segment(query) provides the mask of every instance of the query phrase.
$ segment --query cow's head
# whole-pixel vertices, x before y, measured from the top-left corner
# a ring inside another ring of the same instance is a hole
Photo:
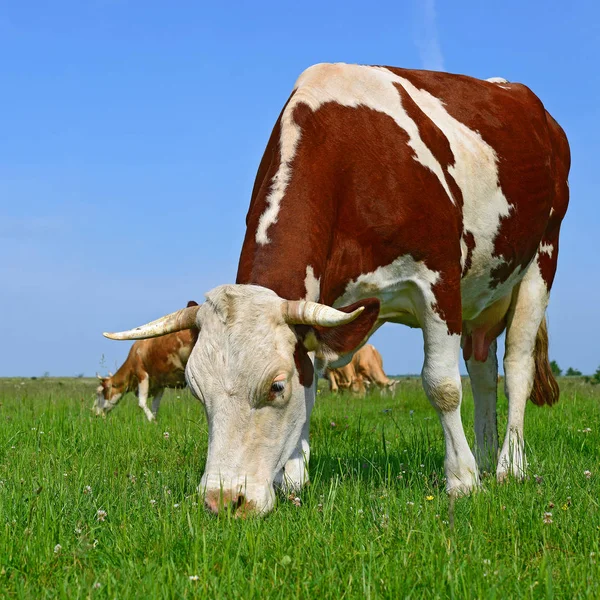
[[[115,381],[111,373],[108,377],[97,376],[99,380],[99,384],[96,390],[96,398],[93,409],[97,416],[104,416],[114,408],[121,398],[124,392],[124,384],[120,385]]]
[[[362,343],[373,327],[379,313],[379,302],[372,298],[338,310],[321,304],[305,301],[286,301],[269,289],[250,285],[225,285],[208,292],[204,305],[184,309],[142,327],[119,334],[104,334],[114,339],[136,339],[155,336],[187,328],[199,328],[199,336],[186,367],[186,379],[193,393],[204,405],[208,421],[209,443],[206,467],[200,485],[207,506],[216,513],[224,505],[231,504],[242,512],[267,513],[274,505],[274,481],[297,445],[307,416],[307,408],[314,400],[314,373],[309,351],[325,362],[352,351]]]
[[[353,395],[359,398],[365,398],[370,382],[362,377],[363,376],[357,375],[352,381],[350,385],[350,390]]]
[[[392,397],[395,395],[397,386],[400,384],[400,380],[396,379],[390,379],[384,386],[382,389],[382,395],[390,396]]]

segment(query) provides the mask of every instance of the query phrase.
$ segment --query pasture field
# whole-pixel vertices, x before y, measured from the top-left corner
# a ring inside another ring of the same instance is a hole
[[[80,379],[0,379],[0,596],[8,598],[462,598],[600,598],[600,387],[563,379],[561,403],[551,409],[528,406],[525,429],[531,477],[523,483],[497,484],[492,476],[484,479],[482,491],[451,504],[443,489],[443,431],[415,378],[403,381],[394,399],[371,397],[363,401],[320,393],[312,421],[311,485],[301,494],[301,501],[284,500],[268,518],[235,519],[230,515],[216,517],[205,512],[195,490],[204,466],[208,432],[201,405],[185,390],[166,393],[157,424],[148,423],[130,394],[105,421],[91,414],[95,381]],[[466,384],[463,416],[472,442],[472,397]],[[500,398],[500,432],[505,426],[506,400]]]

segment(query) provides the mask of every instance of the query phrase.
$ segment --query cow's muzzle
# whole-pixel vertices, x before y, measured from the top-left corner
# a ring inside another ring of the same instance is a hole
[[[241,477],[235,482],[227,482],[221,479],[204,475],[198,490],[204,497],[204,503],[206,508],[215,514],[228,513],[237,518],[243,518],[253,515],[265,515],[273,509],[275,502],[275,492],[272,484],[261,484],[249,481],[240,481]]]

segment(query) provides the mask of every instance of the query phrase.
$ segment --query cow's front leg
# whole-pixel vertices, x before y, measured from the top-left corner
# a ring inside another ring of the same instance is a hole
[[[462,390],[459,368],[459,359],[461,335],[457,333],[449,333],[447,324],[433,316],[427,320],[424,327],[425,357],[422,378],[425,391],[431,403],[438,413],[443,428],[445,440],[445,467],[447,492],[452,495],[468,493],[478,485],[479,479],[477,465],[465,436],[460,413]]]
[[[147,376],[139,382],[138,391],[138,403],[139,407],[143,410],[146,416],[149,421],[154,421],[154,416],[152,412],[149,408],[147,404],[149,392],[149,377]]]

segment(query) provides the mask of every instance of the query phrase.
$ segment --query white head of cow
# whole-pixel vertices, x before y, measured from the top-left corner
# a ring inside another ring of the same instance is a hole
[[[275,505],[274,483],[297,444],[307,417],[306,406],[314,400],[313,364],[307,353],[314,350],[319,357],[334,356],[343,350],[349,352],[358,346],[369,333],[378,314],[379,303],[372,299],[338,310],[324,305],[306,301],[286,301],[267,288],[250,285],[225,285],[214,289],[206,295],[207,300],[202,306],[187,308],[129,332],[105,335],[114,339],[136,339],[155,336],[186,328],[198,327],[199,336],[186,367],[186,379],[194,395],[204,404],[209,428],[209,443],[207,461],[199,489],[204,492],[206,505],[216,513],[222,505],[232,504],[242,513],[247,511],[266,513]]]
[[[114,408],[123,395],[125,386],[124,383],[120,385],[113,380],[113,376],[110,372],[108,377],[97,376],[100,382],[96,390],[96,397],[93,408],[94,412],[97,416],[104,416]]]

